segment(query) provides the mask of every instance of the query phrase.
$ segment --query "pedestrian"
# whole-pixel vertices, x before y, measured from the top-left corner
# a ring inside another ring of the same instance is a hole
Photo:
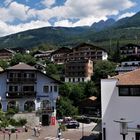
[[[25,124],[25,132],[28,132],[28,128]]]
[[[9,140],[11,139],[11,132],[9,130],[8,134],[9,136]]]
[[[60,140],[61,136],[61,130],[59,126],[58,130],[57,134],[58,132],[58,139]]]
[[[37,129],[36,125],[33,129],[34,133],[34,136],[36,136]]]
[[[39,126],[38,125],[37,130],[38,136],[40,136],[41,127]]]

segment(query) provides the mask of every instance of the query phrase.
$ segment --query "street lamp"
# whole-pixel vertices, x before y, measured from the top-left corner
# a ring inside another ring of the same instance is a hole
[[[125,140],[126,136],[128,133],[128,123],[133,122],[129,120],[124,119],[126,118],[122,118],[119,120],[114,120],[114,122],[116,122],[120,124],[120,134],[123,136],[123,140]]]
[[[84,135],[84,123],[83,119],[84,121],[84,116],[81,116],[82,120],[82,139]]]

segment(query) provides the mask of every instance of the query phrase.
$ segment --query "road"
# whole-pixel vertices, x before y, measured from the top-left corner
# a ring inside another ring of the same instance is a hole
[[[57,135],[58,126],[50,126],[46,127],[42,127],[40,136],[34,136],[33,134],[33,130],[29,129],[28,132],[20,131],[22,132],[16,133],[12,133],[9,139],[9,135],[7,133],[5,134],[2,132],[0,132],[0,140],[58,140]],[[66,131],[62,132],[61,140],[93,140],[93,135],[91,134],[93,134],[91,130],[92,130],[95,125],[95,123],[85,124],[81,124],[80,122],[80,125],[79,129],[69,129]]]

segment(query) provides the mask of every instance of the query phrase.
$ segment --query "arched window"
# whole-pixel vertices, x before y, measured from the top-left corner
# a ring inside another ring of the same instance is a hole
[[[7,107],[7,109],[17,109],[18,107],[18,105],[16,101],[12,100],[13,101],[9,101]]]
[[[0,109],[2,109],[2,104],[0,102]]]

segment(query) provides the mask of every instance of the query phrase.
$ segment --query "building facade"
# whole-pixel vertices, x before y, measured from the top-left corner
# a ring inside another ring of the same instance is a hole
[[[50,54],[51,62],[55,63],[56,64],[64,64],[67,60],[67,55],[70,51],[71,53],[71,49],[64,47],[62,47],[58,49]]]
[[[56,116],[56,102],[58,95],[58,89],[59,81],[56,80],[50,77],[39,71],[33,67],[28,65],[24,63],[20,63],[16,65],[11,67],[10,67],[1,73],[0,74],[0,100],[1,98],[0,105],[2,109],[2,110],[6,112],[9,108],[18,109],[20,113],[21,112],[31,112],[33,111],[39,113],[40,116],[43,123],[47,123],[46,125],[50,123],[51,118],[55,118]]]
[[[12,58],[15,54],[15,52],[9,49],[4,48],[0,50],[0,59],[9,61],[9,60],[13,59]]]
[[[65,82],[74,82],[72,83],[79,82],[86,82],[91,80],[91,76],[93,75],[93,63],[92,61],[88,59],[83,59],[85,60],[73,61],[69,61],[65,63]]]
[[[82,43],[72,49],[72,51],[68,54],[67,55],[67,61],[72,61],[76,60],[75,61],[79,60],[88,59],[93,60],[91,61],[96,62],[98,60],[107,60],[108,56],[107,52],[103,49],[99,47],[95,46],[91,44],[86,43]]]
[[[140,103],[140,69],[136,69],[136,70],[122,74],[116,76],[108,79],[102,79],[101,82],[101,93],[102,113],[102,139],[105,140],[113,140],[113,139],[117,140],[121,140],[123,139],[122,134],[119,123],[115,123],[119,120],[121,121],[126,120],[126,122],[130,120],[130,122],[126,128],[125,134],[127,140],[139,140],[140,138],[140,114],[137,108],[139,107]]]
[[[134,70],[140,68],[140,61],[124,61],[126,62],[121,62],[120,65],[117,66],[115,71],[119,74],[120,74]]]
[[[133,59],[140,59],[140,46],[135,44],[130,44],[132,43],[125,45],[121,47],[120,48],[120,53],[122,58],[126,58],[126,57],[131,60],[131,59],[135,60]]]

